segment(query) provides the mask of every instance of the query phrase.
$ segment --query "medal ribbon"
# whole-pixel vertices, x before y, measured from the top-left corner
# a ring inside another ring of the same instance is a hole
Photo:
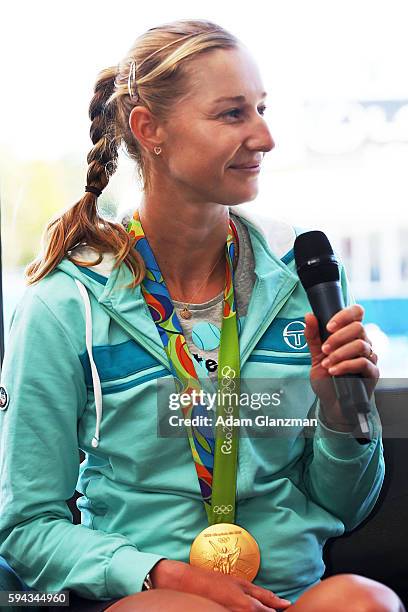
[[[194,389],[199,395],[201,387],[185,337],[165,282],[142,227],[137,209],[126,230],[135,238],[134,246],[143,258],[146,266],[146,274],[141,284],[141,290],[161,339],[179,392],[191,394]],[[210,525],[223,522],[233,523],[235,518],[235,507],[238,441],[237,428],[217,425],[215,441],[213,435],[204,435],[197,426],[185,424],[198,478],[204,505]],[[226,394],[239,394],[240,362],[236,312],[233,282],[234,271],[233,266],[235,248],[234,239],[238,245],[237,231],[230,218],[225,250],[226,258],[223,315],[219,354],[218,379],[219,386],[216,416],[238,418],[238,409],[237,396],[232,395],[233,401],[226,404]],[[208,414],[207,407],[191,403],[182,407],[184,419]]]

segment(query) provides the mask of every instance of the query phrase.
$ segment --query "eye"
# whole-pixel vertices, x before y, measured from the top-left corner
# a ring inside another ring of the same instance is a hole
[[[222,116],[227,116],[225,117],[231,116],[234,118],[238,118],[237,115],[238,113],[238,117],[241,112],[241,109],[237,108],[234,108],[222,114]]]
[[[234,108],[234,109],[229,110],[222,114],[223,117],[231,117],[237,120],[242,113],[242,109],[238,108]],[[263,116],[266,109],[266,105],[261,105],[258,109],[261,115],[262,116]]]

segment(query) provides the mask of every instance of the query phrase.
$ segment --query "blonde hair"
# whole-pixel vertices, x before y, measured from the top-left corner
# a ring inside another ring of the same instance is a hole
[[[151,190],[149,159],[129,127],[129,116],[134,106],[143,105],[159,120],[165,121],[175,104],[189,93],[189,77],[188,66],[199,54],[212,49],[236,48],[239,44],[238,39],[220,26],[206,20],[181,20],[152,28],[138,37],[124,59],[117,65],[104,69],[98,74],[89,108],[89,116],[91,121],[90,136],[94,146],[87,155],[88,168],[86,184],[103,190],[116,170],[118,159],[118,150],[121,145],[128,156],[135,161],[143,190]],[[124,262],[133,274],[133,282],[127,287],[134,287],[141,283],[145,274],[145,265],[139,253],[133,248],[134,240],[122,225],[102,218],[98,212],[96,195],[86,191],[84,196],[70,208],[49,223],[43,235],[43,254],[28,265],[25,272],[28,285],[37,282],[54,270],[65,255],[77,264],[90,267],[102,262],[103,252],[112,252],[116,260],[114,268]],[[95,261],[79,261],[70,255],[71,250],[79,244],[85,244],[99,255]]]

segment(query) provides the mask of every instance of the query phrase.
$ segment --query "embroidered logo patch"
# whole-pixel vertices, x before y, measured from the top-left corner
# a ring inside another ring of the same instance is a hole
[[[304,330],[306,326],[303,321],[295,320],[297,321],[292,321],[284,328],[283,333],[283,338],[286,344],[292,348],[297,350],[301,350],[305,348],[307,344],[304,333]]]
[[[0,410],[4,410],[7,408],[9,401],[9,396],[5,387],[4,386],[0,386]]]
[[[260,339],[255,348],[260,350],[275,351],[283,353],[296,353],[301,354],[306,357],[310,357],[310,353],[304,333],[306,325],[301,316],[293,318],[276,317]]]

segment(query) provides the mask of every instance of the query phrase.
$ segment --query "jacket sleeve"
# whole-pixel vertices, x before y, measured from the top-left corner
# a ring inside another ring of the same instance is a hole
[[[47,305],[30,287],[13,315],[0,384],[5,388],[9,401],[0,412],[0,553],[28,586],[36,590],[47,591],[73,590],[83,597],[102,600],[124,596],[141,591],[144,577],[163,556],[139,551],[135,545],[120,533],[108,533],[73,524],[73,518],[67,502],[74,494],[79,472],[79,455],[77,433],[77,421],[86,403],[86,388],[82,366],[76,350],[61,324]]]
[[[324,508],[343,522],[346,531],[350,531],[360,524],[370,513],[379,495],[384,479],[385,469],[382,438],[382,427],[373,395],[371,401],[371,410],[369,415],[370,443],[362,446],[349,432],[338,432],[326,427],[320,419],[320,411],[319,401],[317,397],[311,411],[316,408],[317,424],[313,438],[307,438],[303,455],[303,484],[310,499]],[[343,265],[341,271],[341,281],[345,304],[349,305],[355,302],[349,287]]]
[[[304,467],[303,474],[303,482],[307,493],[311,500],[324,508],[343,522],[345,531],[351,531],[356,527],[369,515],[377,500],[384,480],[385,469],[379,417],[375,417],[376,410],[374,400],[372,400],[372,413],[369,417],[371,443],[361,446],[350,433],[333,431],[325,426],[319,418],[319,404],[317,400],[317,424],[313,438],[307,438],[303,458]]]

